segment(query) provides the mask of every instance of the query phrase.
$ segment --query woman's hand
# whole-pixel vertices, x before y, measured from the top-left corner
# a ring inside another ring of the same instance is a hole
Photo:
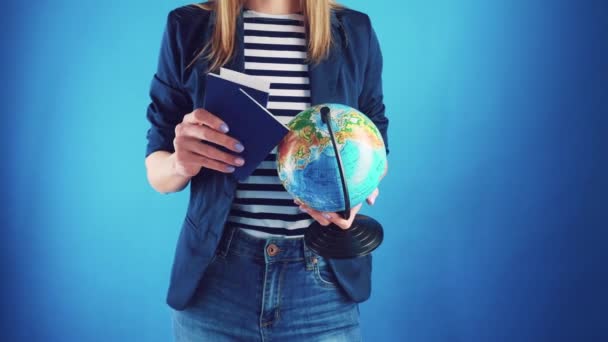
[[[323,226],[327,226],[332,223],[343,229],[349,229],[351,226],[356,214],[358,213],[361,208],[363,203],[361,203],[351,209],[349,219],[345,220],[341,215],[335,212],[321,212],[311,208],[297,200],[294,200],[294,203],[298,204],[301,210],[307,213]],[[366,199],[366,201],[369,205],[373,205],[375,201],[379,194],[379,190],[377,187]],[[379,178],[382,180],[386,174],[388,170],[388,164],[387,162],[383,175]]]
[[[184,176],[191,177],[199,173],[201,168],[204,167],[226,173],[230,173],[234,171],[234,166],[242,166],[245,162],[242,158],[225,152],[209,144],[205,143],[206,141],[215,143],[236,152],[241,152],[245,149],[240,142],[226,134],[229,129],[221,119],[202,108],[198,108],[192,112],[185,115],[181,123],[175,126],[175,132],[176,136],[173,142],[175,150],[173,162],[173,168],[176,173]]]
[[[299,205],[301,210],[308,213],[312,217],[323,226],[328,226],[331,222],[343,229],[347,229],[351,226],[356,214],[357,214],[363,204],[361,203],[351,209],[350,215],[348,220],[343,219],[340,214],[333,212],[321,212],[313,209],[303,204],[297,200],[293,201]]]

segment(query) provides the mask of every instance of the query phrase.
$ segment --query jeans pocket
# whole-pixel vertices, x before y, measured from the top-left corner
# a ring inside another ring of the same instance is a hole
[[[218,251],[220,250],[216,250],[216,251],[211,258],[207,266],[205,271],[205,275],[207,275],[217,273],[217,270],[218,264],[223,264],[225,261],[225,257]],[[223,265],[218,266],[223,268]]]
[[[334,288],[338,287],[338,283],[337,279],[333,270],[329,264],[326,259],[319,255],[315,254],[313,257],[316,262],[313,261],[313,269],[314,277],[318,284],[324,287],[330,288]]]

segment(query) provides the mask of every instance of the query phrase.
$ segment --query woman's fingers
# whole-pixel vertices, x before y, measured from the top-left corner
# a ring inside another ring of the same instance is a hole
[[[304,204],[296,198],[294,201],[299,206],[301,210],[306,212],[323,226],[326,226],[332,223],[343,229],[349,229],[351,226],[355,216],[362,207],[362,203],[359,204],[351,209],[351,212],[348,220],[345,220],[341,215],[334,212],[321,212],[313,209]],[[366,198],[366,202],[370,205],[374,205],[376,200],[379,195],[379,188],[377,188]],[[388,163],[386,163],[384,172],[380,179],[384,178],[387,173],[388,169]]]
[[[362,207],[362,203],[352,208],[351,209],[350,215],[348,220],[344,219],[338,213],[332,212],[322,212],[311,208],[297,200],[293,201],[300,206],[298,207],[303,211],[307,213],[323,226],[326,226],[333,223],[343,229],[347,229],[351,227],[353,221],[356,215]]]
[[[220,118],[206,110],[202,108],[198,108],[189,113],[183,116],[182,122],[199,125],[204,125],[214,129],[219,132],[226,133],[228,132],[229,128]]]
[[[300,207],[301,210],[307,213],[323,226],[328,226],[331,222],[327,219],[319,212],[313,209],[309,208],[304,208]]]
[[[369,195],[366,200],[369,205],[373,205],[375,202],[375,201],[379,194],[379,189],[377,188],[372,192],[373,193]]]
[[[238,153],[244,151],[244,146],[236,139],[226,134],[228,131],[228,127],[223,121],[213,114],[203,109],[199,108],[184,116],[182,122],[176,125],[175,130],[175,137],[173,142],[175,150],[175,161],[174,168],[181,174],[191,176],[196,175],[202,167],[226,173],[230,173],[234,171],[236,167],[244,165],[246,161],[238,155],[223,151],[212,144],[223,146],[230,150]]]
[[[294,200],[295,203],[299,205],[300,210],[301,210],[307,213],[318,222],[322,225],[325,226],[329,225],[331,223],[327,218],[323,216],[323,213],[313,209],[303,204],[299,201],[298,200]]]
[[[204,125],[188,124],[181,123],[176,126],[176,136],[186,136],[196,138],[203,141],[207,141],[226,147],[226,148],[235,152],[242,152],[244,148],[237,139],[234,138],[225,133],[219,132],[214,129]]]
[[[388,161],[386,161],[385,168],[384,172],[380,179],[384,178],[386,175],[388,171]]]
[[[209,159],[215,160],[222,163],[227,164],[234,166],[241,166],[244,164],[245,160],[238,155],[234,155],[220,150],[210,145],[200,141],[195,138],[187,137],[179,137],[175,139],[181,139],[185,140],[181,143],[186,147],[184,148],[196,154],[200,155]]]
[[[181,174],[190,176],[194,176],[199,172],[201,167],[216,170],[225,173],[230,173],[234,171],[234,167],[223,163],[192,152],[188,150],[184,150],[180,149],[175,151],[175,169]]]
[[[362,206],[362,202],[360,204],[352,208],[351,209],[350,215],[348,220],[347,220],[343,218],[339,214],[335,213],[327,213],[330,217],[330,221],[338,226],[342,229],[349,229],[351,226],[356,214],[357,214]]]

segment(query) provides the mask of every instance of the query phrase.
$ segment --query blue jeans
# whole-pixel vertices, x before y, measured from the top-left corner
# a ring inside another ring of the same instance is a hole
[[[324,258],[311,251],[305,244],[303,238],[273,238],[263,239],[251,236],[240,230],[227,225],[215,255],[200,282],[196,292],[186,310],[172,310],[174,338],[176,342],[269,341],[315,341],[350,342],[361,341],[358,303],[351,301],[338,284],[331,269]]]

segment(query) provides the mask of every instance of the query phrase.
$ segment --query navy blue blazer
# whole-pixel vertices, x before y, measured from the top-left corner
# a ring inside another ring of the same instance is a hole
[[[202,58],[190,68],[186,68],[194,55],[210,40],[215,20],[215,13],[189,5],[174,9],[168,15],[161,44],[157,70],[152,79],[150,89],[151,102],[148,107],[146,116],[150,124],[147,134],[146,157],[153,152],[160,150],[174,152],[175,126],[182,121],[184,115],[202,106],[205,88],[205,75],[207,71],[207,62]],[[387,136],[388,120],[385,115],[381,80],[382,56],[378,40],[367,15],[351,9],[342,9],[331,12],[331,25],[334,42],[328,58],[315,65],[309,65],[309,79],[311,87],[311,104],[330,103],[341,103],[358,109],[373,121],[383,136],[388,155],[388,141]],[[231,175],[204,168],[197,175],[191,178],[189,202],[177,242],[166,301],[169,306],[177,310],[182,310],[186,307],[214,254],[223,230],[236,191],[237,181]],[[354,302],[367,301],[371,292],[372,255],[349,259],[328,259],[340,285]],[[244,72],[244,55],[242,12],[238,16],[235,54],[225,67]]]

